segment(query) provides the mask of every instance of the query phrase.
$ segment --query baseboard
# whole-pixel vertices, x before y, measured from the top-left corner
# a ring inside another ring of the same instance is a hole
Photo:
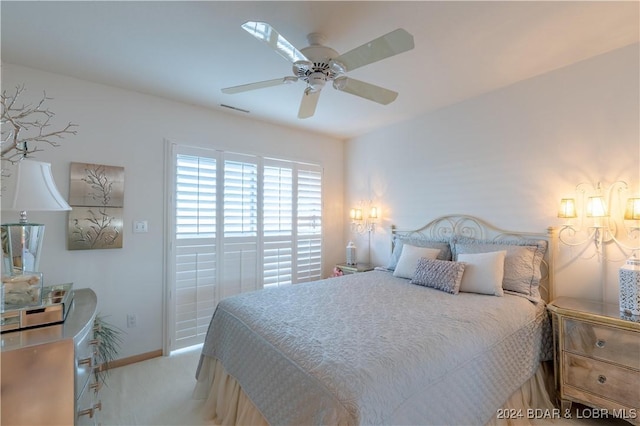
[[[108,368],[111,369],[116,368],[135,363],[159,357],[163,355],[163,351],[160,349],[153,351],[129,357],[118,359],[110,362]],[[100,370],[105,370],[104,365],[100,366]]]

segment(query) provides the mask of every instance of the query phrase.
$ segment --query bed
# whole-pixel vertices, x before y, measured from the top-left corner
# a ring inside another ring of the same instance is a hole
[[[526,416],[526,408],[553,409],[545,390],[544,363],[552,358],[551,330],[545,302],[552,289],[550,244],[547,234],[505,232],[473,217],[456,215],[438,218],[419,230],[406,232],[394,229],[392,254],[388,266],[368,272],[342,276],[283,288],[263,290],[234,296],[220,302],[213,316],[199,362],[194,397],[205,400],[203,414],[217,424],[488,424]]]

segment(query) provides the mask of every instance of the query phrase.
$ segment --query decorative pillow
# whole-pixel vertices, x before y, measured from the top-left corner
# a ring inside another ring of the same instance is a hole
[[[441,250],[438,249],[413,246],[405,243],[403,249],[394,271],[393,275],[397,277],[408,278],[413,278],[419,261],[422,257],[430,259],[435,259]]]
[[[454,294],[459,292],[460,285],[465,267],[464,263],[434,259],[421,258],[419,262],[413,278],[410,282],[414,284],[421,285]]]
[[[506,250],[507,254],[505,259],[503,285],[503,290],[525,295],[534,300],[541,300],[539,289],[541,277],[540,267],[544,254],[547,249],[547,241],[527,239],[492,241],[458,237],[452,241],[452,247],[457,259],[458,255],[464,253],[479,253]]]
[[[408,244],[419,247],[425,247],[439,249],[440,251],[437,258],[441,260],[452,260],[452,252],[448,241],[442,240],[431,240],[405,236],[396,235],[394,238],[394,248],[388,264],[387,269],[394,270],[399,260],[404,244]]]
[[[487,294],[498,296],[503,296],[504,294],[502,286],[504,274],[504,270],[506,251],[500,251],[496,252],[468,254],[463,253],[458,255],[457,260],[466,264],[460,285],[459,292],[465,292]]]

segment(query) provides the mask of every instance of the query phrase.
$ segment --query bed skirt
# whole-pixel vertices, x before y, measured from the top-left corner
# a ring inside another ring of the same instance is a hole
[[[214,358],[203,356],[200,374],[193,393],[193,399],[204,400],[202,416],[206,419],[213,422],[217,425],[269,425],[258,409],[243,391],[237,381],[226,372],[220,361]],[[542,413],[551,412],[554,408],[549,395],[552,383],[552,366],[548,363],[542,363],[534,375],[519,389],[514,392],[502,408],[516,414],[517,419],[509,419],[507,415],[496,415],[486,424],[493,426],[530,425],[527,413],[527,409],[540,409]]]

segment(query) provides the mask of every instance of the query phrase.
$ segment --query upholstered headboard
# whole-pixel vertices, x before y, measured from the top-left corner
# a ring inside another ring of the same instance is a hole
[[[540,294],[542,299],[548,302],[554,298],[554,273],[553,273],[555,253],[557,249],[557,233],[555,229],[549,228],[546,233],[521,232],[509,231],[496,227],[481,219],[466,215],[447,215],[435,219],[418,229],[407,231],[392,226],[392,251],[398,237],[410,240],[452,241],[458,238],[470,238],[498,243],[502,242],[506,243],[519,240],[543,240],[547,242],[547,248],[540,266]]]

